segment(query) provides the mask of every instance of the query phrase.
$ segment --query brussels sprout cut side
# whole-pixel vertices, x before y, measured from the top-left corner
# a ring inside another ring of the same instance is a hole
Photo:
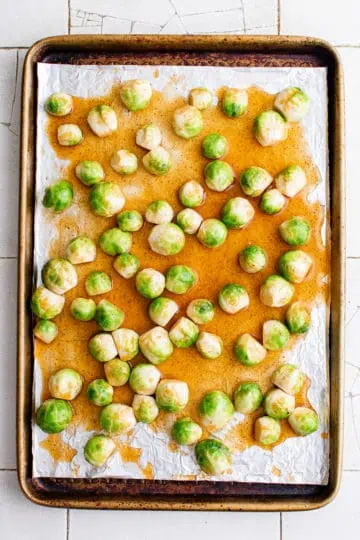
[[[52,397],[66,401],[75,399],[81,391],[83,384],[83,379],[81,375],[73,369],[69,368],[63,368],[52,374],[49,379],[49,390]]]
[[[130,375],[131,369],[128,363],[124,361],[117,358],[112,359],[104,364],[104,370],[106,379],[109,384],[113,387],[119,387],[123,386],[128,382]]]
[[[279,421],[275,419],[268,416],[262,416],[255,421],[255,438],[257,442],[265,446],[271,445],[276,443],[280,437],[281,433],[281,426]]]
[[[318,427],[318,417],[316,412],[306,407],[298,407],[289,415],[289,421],[290,425],[297,435],[301,436],[305,436],[317,431]]]
[[[309,107],[309,98],[300,88],[294,87],[290,87],[281,91],[277,96],[275,100],[274,106],[284,117],[289,122],[297,122],[303,119],[307,114]]]
[[[50,259],[44,266],[41,274],[44,285],[53,292],[60,295],[64,294],[76,286],[78,282],[77,274],[73,265],[67,259]]]
[[[262,196],[260,206],[261,209],[265,214],[272,215],[278,214],[284,207],[286,203],[286,199],[278,189],[274,188],[265,192]]]
[[[273,179],[271,175],[264,169],[256,166],[253,166],[248,168],[241,174],[240,179],[240,185],[245,194],[252,197],[257,197],[261,195],[268,187],[272,183]]]
[[[83,134],[79,126],[74,124],[63,124],[58,127],[57,134],[57,138],[59,145],[69,147],[75,146],[79,144],[83,141]]]
[[[298,367],[291,364],[282,364],[274,373],[272,379],[273,384],[288,394],[293,395],[297,394],[302,388],[305,381],[305,375],[300,371]]]
[[[132,406],[136,420],[140,422],[148,424],[154,421],[157,417],[159,413],[159,409],[154,398],[150,396],[144,395],[135,395],[133,399]]]
[[[105,333],[101,333],[92,337],[89,342],[88,347],[90,353],[97,361],[102,362],[107,362],[113,359],[117,356],[117,349],[114,340],[110,334]]]
[[[250,245],[241,251],[239,258],[239,263],[242,269],[246,272],[250,274],[256,273],[263,270],[267,264],[267,256],[266,251],[262,248],[258,246],[254,245]]]
[[[185,207],[194,208],[202,205],[205,199],[205,194],[204,190],[202,186],[199,182],[195,181],[188,181],[182,185],[179,191],[179,200]]]
[[[87,462],[91,465],[95,467],[102,467],[112,455],[116,447],[115,443],[113,441],[110,437],[103,435],[96,435],[88,440],[84,448],[84,456]]]
[[[229,449],[226,445],[219,441],[214,439],[206,439],[196,443],[195,452],[196,459],[202,471],[210,475],[220,475],[227,471],[231,466],[231,454]]]
[[[307,183],[307,179],[305,173],[302,168],[296,165],[290,165],[283,170],[276,176],[275,181],[276,188],[284,195],[290,198],[295,196],[304,188]]]
[[[279,262],[279,266],[280,272],[285,279],[293,283],[301,283],[306,277],[310,271],[313,264],[312,258],[308,254],[301,250],[294,250],[286,253],[280,257]]]
[[[67,115],[71,113],[73,109],[73,101],[71,96],[67,94],[60,92],[56,92],[49,96],[49,97],[46,101],[45,105],[45,109],[49,114],[53,116],[62,117]]]
[[[222,339],[218,336],[214,334],[207,332],[201,332],[196,342],[196,347],[201,356],[208,359],[215,359],[221,356],[223,349],[223,343]]]
[[[148,152],[144,157],[142,161],[145,169],[151,174],[157,176],[161,176],[167,173],[170,169],[172,164],[171,157],[169,153],[164,147],[159,146]]]
[[[136,172],[138,165],[138,160],[136,155],[125,149],[121,149],[114,152],[111,158],[111,166],[114,171],[121,175],[130,175]]]
[[[148,299],[152,299],[160,296],[164,290],[165,286],[165,277],[159,272],[151,268],[145,268],[139,272],[136,276],[136,288],[139,293],[144,297]]]
[[[189,105],[184,105],[186,106],[176,109],[174,113],[172,125],[175,133],[180,137],[185,139],[189,139],[194,137],[198,135],[201,131],[203,127],[203,119],[201,113],[195,106]]]
[[[288,130],[286,122],[282,115],[277,112],[272,110],[268,110],[260,113],[255,119],[253,127],[253,131],[256,139],[262,147],[272,146],[286,139]]]
[[[266,350],[254,337],[249,334],[242,334],[237,338],[234,349],[235,355],[239,362],[247,367],[251,367],[256,365],[260,363],[265,359],[266,355]]]
[[[162,136],[160,128],[157,125],[150,123],[137,130],[136,135],[136,144],[141,147],[147,150],[153,150],[161,145],[162,140]]]
[[[129,361],[136,356],[139,352],[139,335],[135,331],[130,329],[120,328],[112,333],[113,340],[117,350],[118,355],[121,360],[126,362]]]
[[[154,226],[148,238],[148,240],[151,250],[156,253],[165,256],[177,255],[185,246],[185,236],[183,231],[178,225],[171,223],[165,223]]]
[[[195,343],[197,339],[199,334],[199,330],[197,325],[192,321],[185,317],[181,317],[172,327],[169,332],[170,339],[175,347],[182,348],[186,348],[191,347]]]
[[[191,302],[188,306],[186,311],[187,315],[194,323],[199,324],[204,324],[213,320],[215,313],[215,308],[213,304],[210,300],[204,299],[196,299]]]
[[[166,201],[160,200],[156,200],[158,201],[154,201],[147,207],[145,215],[146,221],[153,224],[159,224],[170,223],[174,216],[174,212],[172,206]]]
[[[201,401],[199,407],[199,412],[202,423],[206,426],[209,431],[216,431],[222,429],[229,421],[234,413],[234,407],[228,396],[222,391],[215,390],[206,394]]]
[[[95,243],[91,239],[86,236],[78,236],[69,242],[66,248],[66,257],[71,264],[82,264],[92,262],[96,259],[96,247]]]
[[[103,408],[100,414],[100,424],[105,433],[111,435],[119,435],[126,434],[136,426],[136,419],[132,408],[129,406],[117,403],[111,403]]]
[[[263,395],[258,383],[248,382],[240,385],[236,390],[234,394],[234,400],[235,410],[243,414],[250,414],[257,410],[260,406],[263,399]]]
[[[70,206],[72,202],[73,198],[73,187],[71,183],[65,180],[63,180],[54,184],[46,189],[42,203],[45,208],[49,208],[57,212],[61,212]]]
[[[37,323],[34,329],[34,336],[38,339],[44,343],[49,344],[53,342],[56,338],[58,334],[58,328],[56,324],[52,321],[46,320],[41,318]]]
[[[189,417],[185,417],[177,420],[174,424],[171,431],[172,437],[178,444],[183,445],[192,445],[197,443],[200,439],[202,435],[202,428],[195,422]]]
[[[281,276],[275,275],[270,275],[265,281],[261,287],[260,292],[260,298],[264,305],[271,307],[282,307],[290,302],[294,294],[295,290],[294,286]]]
[[[129,80],[122,84],[120,91],[120,97],[123,103],[128,110],[134,112],[142,110],[148,106],[150,102],[152,95],[152,89],[151,85],[148,81],[139,79],[135,79],[133,80]]]
[[[60,399],[48,399],[41,404],[36,413],[36,423],[43,432],[50,434],[59,433],[68,427],[72,419],[72,408],[68,402]]]
[[[224,224],[230,229],[240,229],[246,226],[253,218],[255,213],[254,209],[248,200],[244,198],[240,197],[236,197],[231,199],[226,203],[222,209],[221,214],[221,218]]]
[[[74,299],[70,307],[71,315],[77,320],[85,322],[89,321],[94,319],[96,311],[96,305],[94,300],[85,298],[79,298]]]
[[[169,268],[166,274],[166,279],[165,286],[167,290],[175,294],[185,294],[189,290],[196,284],[197,280],[197,275],[195,271],[188,266],[180,265],[176,265]]]
[[[156,402],[160,410],[173,413],[179,412],[184,409],[188,402],[189,398],[189,391],[187,383],[178,380],[170,379],[164,379],[159,382],[156,391]]]
[[[178,226],[182,229],[184,233],[193,235],[197,233],[201,224],[203,220],[202,216],[194,210],[190,208],[186,208],[178,213],[176,218],[176,222]]]
[[[117,117],[115,112],[113,108],[107,105],[103,104],[95,107],[89,112],[87,119],[90,128],[94,134],[101,138],[109,136],[115,131],[117,130],[118,124]]]
[[[189,104],[195,107],[201,111],[209,108],[212,103],[213,97],[212,93],[207,89],[203,87],[194,88],[190,91],[189,96]]]
[[[248,96],[246,90],[242,89],[230,88],[225,90],[222,102],[222,109],[225,115],[231,118],[237,118],[241,116],[246,112],[248,104]]]
[[[291,305],[287,311],[286,316],[286,323],[290,332],[293,334],[304,334],[309,330],[311,321],[311,317],[309,311],[304,304],[300,302],[296,302]]]
[[[160,371],[152,364],[148,364],[140,363],[135,366],[131,372],[129,383],[130,387],[136,394],[145,395],[151,395],[155,393],[156,389],[161,377]]]
[[[211,162],[207,164],[204,170],[205,181],[208,188],[214,191],[219,192],[224,191],[232,185],[234,181],[234,172],[232,168],[229,164],[225,162],[220,160],[216,160]]]
[[[166,361],[173,353],[173,346],[168,333],[164,328],[158,326],[149,330],[140,336],[139,341],[139,346],[142,353],[152,364],[157,365]]]
[[[62,296],[53,292],[45,287],[41,286],[35,290],[32,296],[31,303],[31,309],[34,314],[41,319],[49,320],[54,318],[61,313],[66,299]]]
[[[125,203],[125,199],[121,189],[117,184],[106,182],[101,182],[101,183],[94,185],[90,192],[89,199],[90,206],[95,215],[103,217],[111,217],[122,210]]]
[[[179,310],[177,303],[173,300],[168,298],[162,297],[158,297],[151,302],[149,306],[149,316],[152,321],[156,324],[165,327]]]
[[[124,322],[125,316],[124,312],[119,308],[107,300],[103,299],[98,304],[96,308],[95,319],[97,323],[102,330],[111,332],[115,330],[121,326]]]
[[[269,392],[266,396],[264,402],[264,409],[266,414],[270,417],[279,420],[286,418],[294,411],[295,407],[295,400],[294,396],[286,393],[280,389],[274,389]]]
[[[118,272],[120,276],[126,279],[129,279],[136,275],[138,271],[140,266],[140,262],[138,258],[134,255],[129,253],[121,253],[115,260],[113,264],[114,269]]]
[[[287,328],[284,324],[279,321],[275,320],[267,320],[263,325],[263,345],[267,350],[274,351],[280,350],[285,347],[290,338],[289,332]]]
[[[218,301],[220,306],[222,310],[229,314],[235,314],[249,306],[250,300],[247,292],[243,286],[236,284],[226,284],[221,290],[219,294]]]
[[[288,244],[293,247],[302,246],[308,243],[310,236],[311,232],[311,228],[309,222],[305,219],[301,217],[294,217],[280,224],[279,231],[282,239]]]

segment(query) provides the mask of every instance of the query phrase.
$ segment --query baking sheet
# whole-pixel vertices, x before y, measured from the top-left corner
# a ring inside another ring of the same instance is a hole
[[[62,433],[63,441],[79,451],[70,463],[54,461],[48,452],[38,445],[46,436],[37,426],[33,424],[33,476],[38,477],[99,477],[144,478],[143,470],[149,462],[152,466],[154,479],[205,479],[229,481],[279,483],[326,484],[328,480],[329,440],[321,436],[328,431],[328,335],[326,307],[322,301],[313,308],[312,317],[313,323],[305,340],[298,340],[292,350],[285,353],[285,359],[299,365],[312,381],[308,397],[320,416],[319,431],[305,438],[290,438],[270,452],[254,446],[242,452],[234,452],[232,471],[227,475],[210,477],[201,473],[195,461],[192,448],[182,447],[180,452],[175,453],[169,449],[169,437],[164,433],[155,433],[146,425],[138,423],[131,437],[118,437],[118,439],[142,450],[139,463],[123,463],[117,452],[102,469],[92,469],[84,459],[82,449],[91,434],[79,428],[69,429]],[[326,68],[232,68],[214,67],[130,66],[79,66],[38,64],[37,156],[35,232],[34,259],[35,269],[40,269],[48,258],[47,249],[50,239],[57,233],[46,219],[41,203],[44,188],[53,182],[67,163],[57,158],[48,141],[45,130],[46,122],[44,103],[49,94],[59,91],[82,97],[102,95],[108,92],[112,85],[121,81],[134,78],[147,78],[156,89],[164,91],[171,97],[174,93],[186,96],[190,88],[202,85],[214,90],[222,86],[247,86],[256,85],[269,93],[276,93],[286,86],[299,86],[304,88],[309,95],[311,102],[310,112],[303,122],[312,156],[318,168],[321,181],[311,196],[328,209],[328,195],[327,167],[328,161],[327,138],[327,97]],[[37,408],[41,402],[42,380],[40,369],[35,358],[34,371],[34,404]],[[227,427],[213,435],[226,441],[226,434],[237,423],[243,421],[243,415],[236,413]],[[77,208],[70,208],[76,216]]]

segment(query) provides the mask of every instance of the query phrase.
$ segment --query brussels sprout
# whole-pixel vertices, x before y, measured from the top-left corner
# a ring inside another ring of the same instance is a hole
[[[119,308],[107,300],[103,299],[98,304],[96,308],[95,319],[100,328],[105,331],[113,331],[120,327],[123,323],[125,318],[124,312]]]
[[[247,225],[254,217],[255,212],[252,206],[248,200],[244,198],[240,197],[234,197],[236,198],[229,199],[222,209],[221,214],[221,218],[224,224],[230,229],[240,229]]]
[[[46,320],[54,318],[61,313],[65,302],[65,298],[41,286],[42,287],[37,288],[33,294],[31,301],[31,309],[34,314],[38,317]]]
[[[65,259],[59,259],[50,259],[44,266],[42,270],[42,279],[46,287],[57,294],[64,294],[76,286],[78,282],[77,274],[72,264]]]
[[[91,208],[96,215],[104,217],[111,217],[121,211],[125,203],[125,199],[121,189],[118,185],[108,182],[102,182],[97,184],[90,190],[89,201]]]
[[[124,175],[130,175],[136,172],[138,165],[138,159],[136,155],[125,149],[116,150],[112,155],[110,163],[113,170],[119,174]]]
[[[65,180],[62,180],[58,182],[47,188],[46,188],[42,203],[45,208],[51,208],[56,212],[60,212],[64,210],[70,206],[72,202],[73,198],[73,187],[71,183]]]
[[[210,159],[219,159],[225,156],[228,150],[228,143],[225,137],[216,133],[211,133],[204,138],[202,142],[202,151],[204,156]]]
[[[205,180],[207,186],[210,189],[217,192],[223,192],[233,184],[234,178],[234,172],[231,166],[227,163],[218,159],[207,164],[204,170]]]
[[[202,430],[201,426],[196,423],[189,417],[185,417],[177,420],[173,425],[171,433],[172,437],[178,444],[183,445],[192,445],[197,443],[201,439],[202,435]]]
[[[289,251],[280,257],[279,262],[279,266],[280,272],[285,279],[293,283],[301,283],[305,279],[309,272],[312,266],[313,262],[311,256],[301,250],[292,250],[294,251]]]
[[[138,258],[134,255],[129,253],[121,253],[115,260],[113,266],[114,268],[123,278],[128,279],[133,277],[137,272],[140,266],[140,262]]]
[[[157,365],[162,363],[168,359],[173,353],[173,345],[170,340],[168,332],[163,328],[158,326],[149,330],[140,336],[139,341],[139,346],[142,353],[151,363]]]
[[[107,254],[113,256],[123,253],[127,253],[131,250],[132,244],[132,237],[131,233],[122,231],[118,228],[115,227],[107,230],[100,236],[99,240],[99,244],[102,250]]]
[[[117,217],[117,224],[120,229],[125,232],[134,232],[138,231],[142,228],[143,224],[143,219],[141,215],[138,211],[134,210],[130,210],[126,211],[122,211]]]
[[[270,445],[275,444],[278,440],[280,436],[281,432],[281,426],[279,421],[275,419],[268,416],[262,416],[255,421],[255,438],[257,442],[263,445]]]
[[[54,398],[65,400],[74,400],[80,393],[82,389],[83,383],[83,377],[76,371],[70,368],[63,368],[54,373],[50,376],[48,385],[51,396]]]
[[[310,236],[311,232],[311,228],[309,223],[306,219],[299,217],[293,217],[286,221],[285,221],[280,225],[279,230],[281,236],[284,241],[291,246],[297,247],[298,246],[302,246],[308,243]]]
[[[305,377],[303,373],[299,369],[299,368],[291,364],[282,364],[274,373],[272,379],[273,384],[288,394],[293,395],[297,394],[301,389],[305,381]]]
[[[86,291],[89,296],[93,296],[97,295],[104,294],[112,290],[112,280],[110,276],[104,272],[100,271],[94,271],[89,274],[86,278],[85,283],[85,287]]]
[[[78,164],[75,169],[75,173],[77,177],[83,184],[87,186],[91,186],[99,183],[103,181],[105,177],[105,173],[103,167],[99,162],[95,161],[90,161],[86,160],[79,163]]]
[[[240,285],[236,284],[226,284],[220,291],[218,299],[219,304],[222,310],[230,314],[235,314],[244,308],[248,307],[250,300],[247,292],[245,288]]]
[[[233,88],[229,88],[225,90],[222,103],[222,109],[225,115],[231,118],[236,118],[242,116],[246,112],[248,104],[248,96],[246,90],[242,89]]]
[[[90,402],[91,403],[97,406],[105,406],[111,403],[113,398],[113,388],[106,380],[102,379],[95,379],[88,385],[87,390],[87,397]]]
[[[288,130],[286,122],[282,116],[278,112],[271,110],[266,110],[268,111],[261,112],[255,119],[253,126],[253,131],[256,139],[262,147],[272,146],[286,139]]]
[[[160,371],[152,364],[148,364],[140,363],[135,366],[131,372],[129,380],[129,384],[131,388],[135,393],[143,395],[151,395],[155,393],[156,389],[161,377]]]
[[[172,164],[171,157],[169,153],[164,147],[158,146],[158,147],[150,151],[144,156],[142,160],[144,168],[150,173],[156,176],[161,176],[167,173],[170,169]]]
[[[171,379],[164,379],[159,382],[156,391],[156,402],[160,410],[174,413],[179,412],[184,409],[188,402],[189,396],[189,391],[187,383],[182,381]]]
[[[41,404],[36,413],[36,423],[43,432],[51,434],[58,433],[67,428],[72,419],[72,408],[68,402],[60,399],[48,399]]]
[[[267,277],[260,289],[260,298],[264,305],[271,307],[282,307],[290,302],[294,294],[295,290],[294,286],[290,284],[287,280],[277,275],[272,275]]]
[[[113,359],[117,356],[117,348],[114,341],[113,337],[109,334],[105,333],[101,333],[96,335],[91,338],[88,344],[88,348],[90,353],[97,361],[102,362],[107,362]]]
[[[206,247],[211,248],[215,248],[219,247],[224,244],[227,237],[227,227],[220,220],[213,218],[205,219],[202,223],[197,234],[197,239]]]
[[[195,181],[188,181],[182,185],[179,191],[179,198],[181,203],[185,206],[190,208],[194,208],[202,205],[205,199],[205,193],[203,188],[199,182]]]
[[[166,201],[161,200],[157,200],[150,203],[146,210],[145,219],[150,223],[155,224],[159,224],[170,223],[174,216],[174,211],[171,205]]]
[[[246,272],[251,274],[256,273],[262,270],[266,267],[267,263],[267,255],[266,251],[262,248],[256,245],[249,245],[240,252],[239,257],[239,263],[242,269]]]
[[[318,430],[318,417],[316,412],[306,407],[297,407],[291,414],[288,419],[291,427],[295,432],[298,436],[304,436],[309,435],[314,432]]]
[[[56,92],[49,96],[45,104],[45,108],[48,113],[54,116],[61,117],[65,116],[71,113],[73,108],[73,104],[72,97],[65,93],[60,92]]]
[[[298,301],[292,304],[287,311],[286,316],[286,323],[289,330],[292,334],[301,334],[306,333],[309,329],[311,321],[311,317],[309,312],[305,305]]]
[[[203,128],[203,119],[200,111],[195,107],[190,105],[186,105],[182,107],[177,109],[176,109],[174,113],[172,125],[175,132],[178,136],[187,139],[193,138],[199,134]]]
[[[306,116],[309,108],[309,98],[300,88],[294,87],[288,87],[280,92],[275,99],[274,108],[280,112],[288,122],[298,122]]]
[[[215,309],[213,304],[210,300],[204,299],[195,299],[188,305],[186,313],[189,318],[196,324],[204,324],[213,320],[215,313]]]
[[[157,417],[159,413],[159,410],[155,400],[152,396],[142,395],[135,395],[133,399],[132,406],[136,420],[140,422],[148,424],[154,421]]]
[[[161,255],[168,256],[177,254],[185,247],[185,236],[181,228],[172,223],[165,223],[154,226],[148,238],[149,245],[152,251]]]
[[[96,467],[102,467],[114,452],[116,445],[110,437],[100,434],[92,437],[88,440],[84,448],[84,456],[87,462]]]
[[[187,234],[196,234],[203,220],[202,216],[194,210],[190,208],[186,208],[178,213],[176,218],[176,222],[179,227]]]
[[[126,434],[136,426],[136,420],[132,408],[129,406],[117,403],[111,403],[103,408],[100,414],[100,424],[105,433],[116,435]]]
[[[202,87],[197,87],[199,88],[194,88],[190,90],[189,97],[189,104],[195,107],[201,111],[209,108],[212,103],[213,97],[212,93],[206,88]]]
[[[277,320],[267,320],[263,325],[263,346],[268,350],[272,351],[276,351],[282,349],[288,342],[290,338],[290,335],[288,330],[284,324]]]
[[[59,145],[64,146],[74,146],[80,144],[83,140],[83,134],[79,126],[74,124],[63,124],[58,127],[57,132],[57,138]]]
[[[120,91],[120,97],[123,103],[128,110],[134,112],[141,110],[145,108],[149,105],[152,95],[152,91],[151,84],[147,80],[137,79],[132,79],[134,80],[129,80],[122,84]]]
[[[139,272],[136,276],[136,288],[139,293],[144,297],[148,299],[152,299],[160,296],[164,290],[165,286],[165,277],[158,271],[151,268],[145,268]]]
[[[274,188],[265,192],[262,196],[260,204],[260,207],[263,212],[269,215],[274,215],[280,212],[284,207],[286,202],[285,198],[279,190]]]
[[[34,329],[34,336],[38,339],[47,344],[49,344],[54,341],[58,334],[58,329],[57,325],[53,322],[45,319],[40,319],[37,323]]]
[[[266,396],[264,402],[264,407],[265,413],[269,416],[278,420],[280,420],[288,417],[295,408],[295,397],[286,393],[280,389],[272,389]]]
[[[91,239],[86,236],[78,236],[69,242],[66,248],[66,257],[71,264],[81,264],[85,263],[92,262],[96,259],[96,247],[95,243]]]
[[[259,408],[261,404],[263,399],[263,395],[261,389],[257,383],[250,382],[246,382],[241,384],[236,390],[234,394],[234,402],[236,411],[245,414],[250,414]]]
[[[232,403],[228,396],[223,391],[215,390],[205,394],[200,403],[199,408],[199,412],[202,422],[207,428],[210,431],[216,431],[222,429],[229,421],[234,413],[234,408]]]
[[[254,337],[247,333],[246,333],[239,336],[236,341],[234,349],[235,354],[240,363],[248,367],[254,366],[260,363],[265,359],[266,355],[266,350]]]
[[[284,195],[290,198],[294,197],[304,188],[307,183],[307,179],[304,170],[300,167],[296,165],[290,165],[281,171],[275,178],[275,184],[278,190]]]
[[[243,171],[240,177],[240,185],[245,194],[251,197],[257,197],[261,195],[269,186],[273,180],[272,176],[265,169],[256,166],[252,166]]]
[[[104,364],[104,370],[106,378],[109,384],[114,387],[119,387],[123,386],[128,382],[130,375],[131,369],[128,363],[122,360],[116,358],[109,361]]]
[[[114,109],[107,105],[103,104],[97,106],[90,110],[87,119],[89,126],[95,135],[102,138],[110,135],[117,130],[118,124],[116,113]]]
[[[169,268],[166,273],[166,279],[165,286],[167,290],[175,294],[185,294],[192,287],[196,284],[197,280],[197,275],[195,271],[191,268],[187,266],[183,265],[174,265]]]
[[[189,319],[185,317],[181,317],[172,327],[169,332],[169,336],[172,342],[176,347],[181,348],[186,348],[191,347],[195,343],[197,339],[199,334],[199,330],[197,325]]]
[[[179,310],[177,303],[173,300],[168,298],[162,297],[158,297],[151,302],[149,306],[149,316],[152,321],[156,324],[163,327],[167,325],[173,317]]]
[[[77,320],[85,322],[92,320],[95,317],[96,307],[94,300],[85,298],[79,298],[75,298],[71,304],[70,309],[72,316]]]
[[[213,439],[206,439],[197,443],[195,449],[195,454],[197,462],[202,470],[209,475],[220,475],[227,471],[231,466],[231,454],[229,448],[220,441]]]
[[[214,334],[207,332],[201,332],[196,342],[196,347],[199,353],[205,358],[210,359],[215,359],[222,355],[223,349],[223,343],[222,339],[218,336]]]
[[[113,332],[112,334],[117,350],[119,356],[121,360],[125,361],[129,361],[137,355],[139,351],[139,335],[134,331],[130,329],[125,329],[121,328]]]
[[[150,123],[137,130],[136,135],[136,144],[141,147],[148,150],[153,150],[161,145],[162,140],[162,136],[160,128],[156,124]]]

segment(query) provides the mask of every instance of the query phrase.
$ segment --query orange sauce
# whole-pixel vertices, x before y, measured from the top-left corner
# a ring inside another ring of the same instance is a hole
[[[60,433],[56,434],[51,434],[46,437],[40,444],[41,448],[45,449],[51,456],[54,461],[61,461],[70,463],[73,459],[77,453],[77,451],[63,441]]]

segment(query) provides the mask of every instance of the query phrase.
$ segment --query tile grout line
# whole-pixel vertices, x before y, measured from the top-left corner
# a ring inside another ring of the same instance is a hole
[[[0,257],[0,261],[3,260],[16,260],[19,258],[16,256],[8,256],[10,257],[3,256],[5,257],[1,256]]]
[[[66,509],[66,540],[70,540],[70,510],[68,509]]]
[[[71,0],[68,0],[67,4],[68,10],[68,33],[70,36],[71,30]]]
[[[281,0],[277,0],[277,31],[278,35],[280,35],[281,29],[281,23],[280,8]]]
[[[18,470],[15,468],[0,468],[0,472],[15,472]]]
[[[281,511],[280,513],[280,521],[279,523],[280,527],[279,531],[280,533],[280,540],[283,540],[283,516]]]

